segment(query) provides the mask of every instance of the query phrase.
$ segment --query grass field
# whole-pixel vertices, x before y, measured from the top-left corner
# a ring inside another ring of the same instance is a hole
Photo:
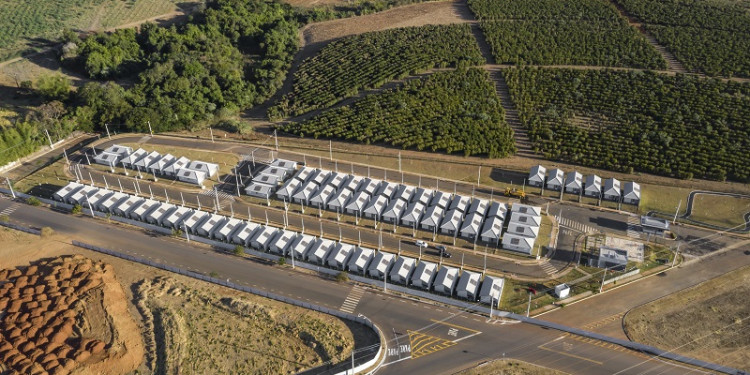
[[[750,325],[750,267],[746,266],[686,290],[682,291],[633,309],[625,318],[624,327],[630,339],[667,350],[673,350],[677,353],[744,370],[750,370],[750,352],[747,348],[750,343],[750,336],[746,333]]]
[[[730,228],[744,225],[745,221],[744,217],[750,210],[750,198],[738,198],[725,196],[702,194],[697,194],[694,199],[692,212],[689,218],[693,220],[722,227]]]
[[[481,364],[473,368],[456,373],[454,375],[494,375],[498,374],[509,375],[561,375],[566,373],[516,360],[494,360],[496,361]]]
[[[34,51],[48,46],[50,41],[57,39],[65,28],[83,31],[100,31],[135,22],[178,10],[178,4],[198,3],[197,1],[161,0],[37,0],[33,1],[0,1],[0,13],[4,15],[0,21],[0,61],[17,56],[23,52]]]

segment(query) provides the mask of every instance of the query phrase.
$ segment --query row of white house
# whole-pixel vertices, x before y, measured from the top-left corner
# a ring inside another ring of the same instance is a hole
[[[96,163],[106,165],[113,168],[120,164],[125,168],[129,168],[140,171],[149,172],[155,175],[166,176],[197,185],[202,185],[205,179],[212,177],[218,173],[219,167],[217,164],[194,160],[194,162],[185,157],[176,157],[170,154],[162,155],[156,151],[148,152],[141,148],[134,150],[130,147],[114,144],[92,157]]]
[[[603,188],[601,176],[593,175],[586,176],[585,183],[582,174],[576,171],[566,173],[558,168],[551,169],[548,175],[546,168],[540,164],[531,168],[527,181],[529,185],[539,187],[546,186],[546,189],[560,191],[562,188],[566,192],[574,194],[582,194],[586,196],[594,197],[617,202],[621,201],[628,204],[639,205],[641,197],[641,190],[639,184],[631,181],[623,184],[618,180],[614,178],[605,179]]]
[[[442,294],[474,301],[480,300],[486,303],[499,302],[505,279],[485,275],[482,282],[481,274],[447,266],[440,267],[434,263],[374,250],[342,242],[338,242],[234,218],[101,188],[71,182],[54,194],[54,199],[71,204],[88,205],[94,210],[174,229],[183,229],[191,234],[285,256],[336,269],[380,279],[388,278],[392,282]]]
[[[541,208],[518,203],[512,205],[508,226],[502,239],[502,246],[504,249],[531,254],[538,236],[541,225]]]
[[[297,168],[298,164],[293,161],[282,159],[274,159],[271,163],[260,168],[260,170],[252,176],[251,182],[245,189],[245,193],[248,195],[266,199],[272,196],[276,191],[281,183],[285,181],[294,174]]]

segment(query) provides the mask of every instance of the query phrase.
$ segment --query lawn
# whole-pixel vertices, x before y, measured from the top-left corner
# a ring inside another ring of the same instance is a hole
[[[744,225],[745,221],[744,217],[750,210],[750,198],[739,198],[726,196],[703,194],[696,194],[693,205],[693,211],[689,218],[693,220],[722,227],[731,228]]]

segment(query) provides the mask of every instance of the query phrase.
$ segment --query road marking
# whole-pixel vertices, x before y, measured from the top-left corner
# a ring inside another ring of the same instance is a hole
[[[12,205],[8,207],[1,211],[0,210],[0,215],[9,215],[13,213],[20,205],[19,203],[13,203]]]
[[[478,330],[473,329],[459,325],[433,319],[429,319],[434,323],[447,326],[449,327],[448,334],[450,336],[457,337],[460,329],[472,333],[468,335],[452,341],[456,343],[475,336],[481,334],[482,332]]]
[[[415,359],[450,347],[456,345],[456,341],[447,340],[415,331],[407,330],[409,336],[410,344],[411,358]]]
[[[567,227],[574,230],[587,234],[598,233],[599,231],[595,228],[591,226],[566,218],[560,218],[558,215],[557,220],[560,224],[560,226]]]
[[[554,349],[548,348],[544,346],[548,344],[542,344],[544,345],[539,345],[538,348],[544,350],[548,351],[562,355],[578,359],[594,363],[599,365],[603,365],[603,362],[597,361],[584,357],[573,354],[568,353]]]
[[[541,263],[540,266],[544,272],[548,274],[548,275],[552,275],[558,272],[558,271],[559,270],[548,261],[547,262]]]
[[[627,236],[633,238],[642,239],[643,235],[640,226],[640,222],[639,217],[629,216],[627,222]]]
[[[583,329],[588,330],[592,330],[603,325],[605,325],[613,322],[622,319],[626,312],[621,312],[616,314],[608,316],[597,321],[592,322],[587,325],[583,326]]]
[[[353,313],[357,305],[362,296],[365,292],[365,290],[356,286],[354,286],[345,300],[340,308],[341,311],[349,313]]]

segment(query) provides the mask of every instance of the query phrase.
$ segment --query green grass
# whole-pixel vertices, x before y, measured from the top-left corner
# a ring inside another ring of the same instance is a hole
[[[744,215],[750,211],[750,198],[739,198],[724,196],[701,194],[697,194],[694,199],[693,210],[690,219],[712,225],[729,228],[740,226],[745,224]]]

